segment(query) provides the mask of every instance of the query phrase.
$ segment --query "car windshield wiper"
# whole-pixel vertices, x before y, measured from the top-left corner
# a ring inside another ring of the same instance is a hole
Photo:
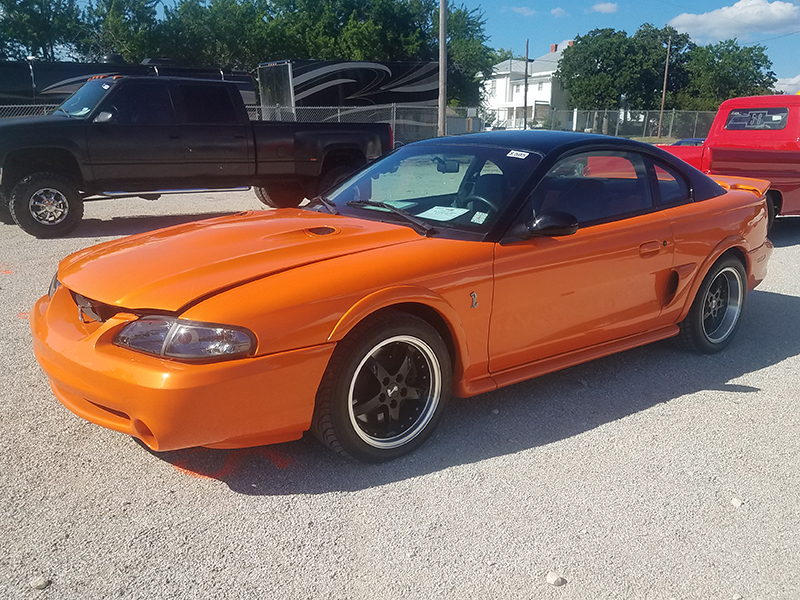
[[[426,236],[430,236],[437,233],[436,229],[427,223],[404,210],[385,202],[366,200],[355,200],[346,202],[347,206],[360,207],[370,207],[381,208],[400,216],[410,223],[415,226],[415,228]]]
[[[71,113],[70,113],[65,109],[61,107],[58,107],[55,112],[59,112],[60,111],[67,115],[71,120],[73,117]]]
[[[321,195],[311,198],[311,203],[314,204],[324,206],[330,214],[338,215],[339,213],[335,203],[331,201],[327,198]]]

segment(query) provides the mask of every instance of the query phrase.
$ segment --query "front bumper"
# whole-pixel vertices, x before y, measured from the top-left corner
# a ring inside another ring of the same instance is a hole
[[[200,446],[224,448],[246,447],[297,439],[309,428],[317,389],[334,347],[330,344],[265,356],[205,364],[192,364],[153,357],[112,345],[113,335],[134,317],[120,314],[103,323],[83,323],[78,318],[78,311],[68,290],[62,286],[53,296],[40,298],[31,313],[34,352],[39,363],[47,375],[55,396],[71,411],[90,422],[139,438],[151,449],[161,451]]]

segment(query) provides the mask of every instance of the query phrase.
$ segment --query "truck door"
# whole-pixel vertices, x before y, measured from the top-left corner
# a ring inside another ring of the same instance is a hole
[[[95,179],[105,187],[102,191],[129,191],[159,187],[168,187],[168,182],[180,172],[184,153],[172,100],[168,87],[164,82],[152,81],[121,81],[99,109],[101,113],[110,113],[110,119],[104,122],[93,121],[87,128],[87,145]]]
[[[255,173],[255,160],[252,145],[252,127],[241,104],[242,100],[231,95],[239,93],[231,86],[200,82],[182,82],[175,84],[182,114],[180,126],[185,158],[184,172],[200,187],[231,186],[249,185],[249,177]]]

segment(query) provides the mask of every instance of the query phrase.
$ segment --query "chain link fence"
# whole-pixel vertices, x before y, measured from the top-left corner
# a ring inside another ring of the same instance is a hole
[[[708,111],[665,111],[662,116],[659,111],[593,110],[537,111],[537,117],[528,121],[527,128],[587,132],[670,143],[678,139],[706,137],[716,113]],[[438,109],[434,106],[385,105],[364,107],[307,107],[289,108],[279,107],[264,109],[258,105],[246,105],[251,120],[272,120],[306,122],[379,122],[392,124],[396,141],[404,144],[438,136]],[[447,120],[447,132],[451,135],[482,131],[492,122],[492,117],[480,109],[470,108],[449,109]],[[8,118],[48,114],[56,108],[56,104],[0,105],[0,118]],[[523,129],[523,119],[504,121],[505,128]]]
[[[563,111],[551,111],[542,118],[528,123],[531,128],[584,132],[639,139],[644,141],[669,143],[684,138],[703,138],[707,136],[716,113],[711,111],[664,111],[663,116],[660,111],[592,110],[567,110]]]

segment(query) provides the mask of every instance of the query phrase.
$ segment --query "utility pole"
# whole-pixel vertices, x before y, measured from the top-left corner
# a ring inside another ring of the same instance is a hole
[[[524,100],[523,123],[523,130],[527,129],[527,125],[528,87],[528,55],[529,41],[530,40],[526,39],[525,54],[525,60],[524,83]]]
[[[438,109],[438,136],[446,136],[447,76],[447,49],[446,45],[447,35],[447,0],[440,0],[439,5],[439,27],[440,31],[439,36],[439,86]]]
[[[662,138],[661,137],[662,124],[664,107],[665,103],[665,97],[668,73],[669,61],[671,46],[671,34],[668,39],[667,56],[665,64],[664,81],[663,80],[662,95],[661,106],[659,118],[658,135],[658,139]]]

